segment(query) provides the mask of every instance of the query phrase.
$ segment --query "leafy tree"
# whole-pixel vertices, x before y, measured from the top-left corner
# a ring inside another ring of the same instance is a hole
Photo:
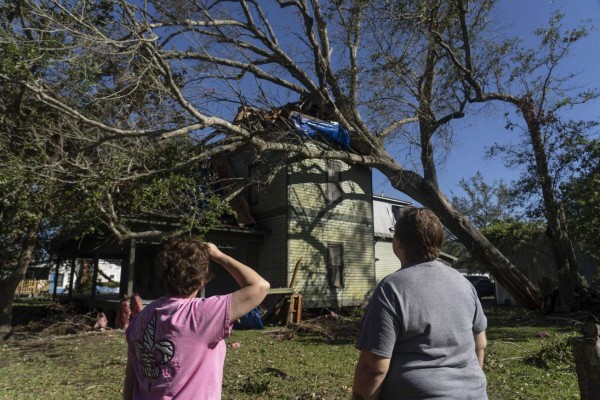
[[[180,137],[166,141],[154,135],[117,135],[73,116],[73,112],[59,112],[52,104],[53,99],[66,99],[66,106],[89,112],[99,121],[116,126],[151,124],[165,128],[174,111],[159,99],[148,95],[148,87],[138,82],[133,86],[121,75],[123,66],[134,69],[142,67],[136,59],[89,60],[84,50],[70,47],[71,38],[64,29],[50,30],[51,23],[60,24],[62,16],[51,22],[44,15],[29,13],[31,5],[17,1],[1,4],[0,46],[3,60],[0,67],[0,119],[0,191],[0,329],[5,332],[11,328],[13,296],[32,259],[48,256],[44,244],[78,235],[110,233],[121,240],[137,237],[159,236],[165,233],[155,229],[140,232],[132,229],[135,219],[165,219],[177,223],[181,232],[196,231],[201,233],[207,230],[227,208],[212,188],[211,175],[198,180],[205,158],[205,148],[192,137]],[[112,9],[108,2],[94,3],[87,9],[90,25],[85,28],[93,30],[110,22]],[[34,91],[19,82],[43,82]]]
[[[470,1],[468,10],[460,0],[446,1],[423,0],[414,2],[366,1],[237,1],[149,2],[142,8],[134,2],[102,2],[111,6],[110,18],[98,23],[84,3],[45,0],[23,3],[52,27],[47,31],[60,32],[69,38],[69,50],[85,55],[88,66],[120,65],[110,71],[116,83],[124,84],[121,92],[111,89],[103,104],[134,87],[130,101],[136,105],[153,98],[175,111],[169,118],[135,123],[139,115],[116,113],[107,120],[58,92],[51,96],[44,90],[44,79],[32,80],[0,73],[0,80],[14,82],[60,114],[115,137],[161,137],[165,139],[193,134],[207,156],[223,151],[250,147],[263,160],[275,153],[288,155],[291,160],[314,158],[338,159],[379,169],[393,186],[434,211],[446,226],[524,306],[540,308],[541,294],[481,233],[475,225],[454,208],[439,187],[436,170],[454,136],[452,121],[465,116],[472,101],[483,101],[480,79],[493,77],[494,66],[512,47],[493,53],[486,46],[493,23],[490,12],[495,1]],[[340,149],[316,141],[309,146],[298,138],[284,114],[290,108],[336,121],[351,134],[351,149]],[[57,71],[72,65],[72,58],[54,58]],[[402,165],[394,155],[401,147],[411,156]],[[514,65],[503,63],[500,77]],[[240,105],[245,113],[233,123]]]
[[[584,149],[579,154],[581,160],[576,177],[563,183],[561,187],[561,192],[565,205],[565,212],[569,226],[581,249],[589,253],[600,263],[600,146],[600,141],[594,140],[588,142]]]
[[[596,90],[572,91],[568,85],[574,74],[560,74],[559,66],[569,55],[574,44],[587,36],[588,32],[584,24],[573,29],[565,29],[561,24],[563,15],[557,12],[552,16],[547,27],[536,29],[535,34],[540,40],[539,47],[525,48],[516,39],[497,43],[488,40],[490,47],[485,50],[484,57],[477,53],[466,17],[469,11],[469,2],[458,0],[454,3],[460,16],[464,36],[457,42],[432,29],[433,33],[452,61],[458,73],[462,74],[466,87],[471,91],[468,101],[473,103],[502,102],[513,107],[523,125],[526,146],[510,153],[512,162],[530,166],[529,173],[520,181],[522,193],[539,192],[543,207],[543,215],[547,225],[547,233],[553,249],[559,284],[559,308],[566,312],[578,307],[577,298],[588,299],[590,295],[585,280],[579,272],[579,267],[566,222],[563,205],[557,192],[561,173],[568,169],[573,153],[560,151],[564,143],[577,143],[590,123],[583,121],[564,121],[560,114],[565,110],[596,99],[599,95]],[[507,127],[513,128],[519,124],[511,120]],[[499,146],[495,149],[508,150]]]
[[[494,181],[491,185],[486,183],[481,172],[477,171],[475,175],[467,180],[463,179],[458,183],[463,192],[462,196],[452,193],[451,201],[454,207],[471,220],[477,227],[485,232],[496,224],[514,219],[511,210],[513,206],[510,192],[502,179],[498,182]],[[445,245],[446,251],[458,257],[455,267],[484,272],[488,271],[485,266],[478,262],[456,238],[450,235]],[[497,242],[485,234],[497,247]]]
[[[479,228],[485,228],[497,222],[510,219],[513,206],[512,193],[502,179],[498,182],[494,181],[491,185],[485,182],[482,173],[478,171],[475,175],[467,180],[463,179],[459,182],[459,187],[465,194],[461,196],[455,195],[452,191],[452,203]]]

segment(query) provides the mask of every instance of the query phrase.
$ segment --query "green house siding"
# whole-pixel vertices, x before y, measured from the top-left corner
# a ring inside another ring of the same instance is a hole
[[[342,164],[339,178],[339,188],[342,193],[341,198],[334,202],[327,201],[327,163],[321,160],[317,161],[311,160],[290,166],[289,179],[288,231],[289,245],[288,270],[291,275],[298,260],[302,257],[295,288],[303,293],[305,307],[337,307],[362,304],[373,289],[375,279],[371,195],[371,172],[365,168]],[[327,267],[328,244],[341,244],[343,248],[343,287],[339,288],[331,287],[328,280]]]
[[[303,293],[304,307],[339,307],[363,304],[374,288],[375,282],[372,193],[371,171],[367,168],[347,165],[338,161],[329,164],[326,160],[307,160],[283,167],[268,185],[260,187],[258,202],[249,204],[258,229],[266,233],[260,246],[258,271],[270,282],[273,288],[287,287],[299,259],[301,259],[294,288]],[[341,245],[343,262],[342,275],[343,287],[331,287],[328,277],[328,245]],[[239,177],[247,178],[250,173],[248,166],[255,165],[251,151],[235,155],[232,165]]]

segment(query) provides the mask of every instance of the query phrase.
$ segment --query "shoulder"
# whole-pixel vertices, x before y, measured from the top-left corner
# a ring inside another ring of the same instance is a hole
[[[232,294],[228,294],[224,295],[218,295],[207,297],[197,297],[191,300],[190,304],[192,308],[199,309],[214,309],[225,308],[229,306],[231,302],[231,298]]]

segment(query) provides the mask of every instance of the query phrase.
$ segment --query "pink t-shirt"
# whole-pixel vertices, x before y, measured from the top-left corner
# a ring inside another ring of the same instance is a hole
[[[134,389],[134,399],[182,399],[207,400],[220,399],[226,346],[223,340],[228,337],[231,331],[230,317],[231,295],[186,299],[171,297],[162,297],[146,307],[133,319],[126,332],[128,347],[128,355],[133,364],[136,377]]]

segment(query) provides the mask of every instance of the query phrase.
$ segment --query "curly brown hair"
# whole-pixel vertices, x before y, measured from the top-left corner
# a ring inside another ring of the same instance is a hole
[[[444,232],[441,223],[434,213],[430,210],[425,208],[408,207],[402,209],[395,225],[394,239],[399,240],[400,244],[406,255],[407,261],[412,262],[423,262],[435,260],[439,256],[444,239]]]
[[[178,296],[187,296],[198,290],[210,280],[211,276],[209,269],[209,256],[204,242],[198,239],[186,237],[177,237],[170,240],[166,243],[158,254],[156,260],[157,272],[164,282],[169,293]]]

